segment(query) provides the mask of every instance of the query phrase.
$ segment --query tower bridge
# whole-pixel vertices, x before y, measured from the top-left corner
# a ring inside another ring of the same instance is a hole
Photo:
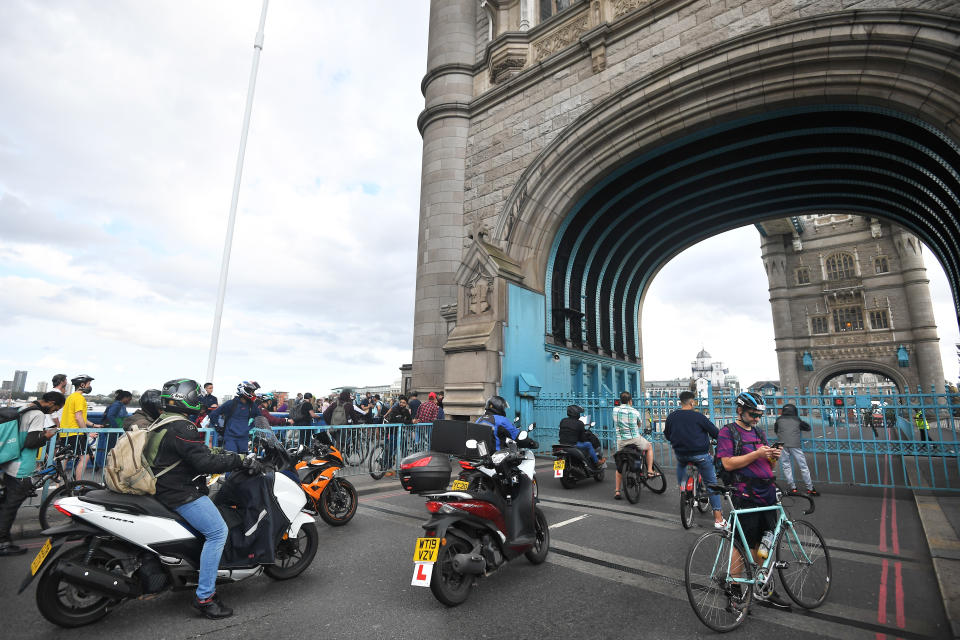
[[[943,0],[873,0],[839,9],[834,1],[680,0],[432,0],[424,109],[417,122],[424,140],[412,373],[414,388],[446,388],[445,406],[451,415],[476,413],[484,397],[499,391],[513,402],[544,392],[627,390],[643,383],[641,319],[644,296],[653,277],[675,255],[709,236],[748,224],[768,231],[763,246],[766,268],[791,259],[772,239],[810,233],[805,216],[812,212],[862,216],[879,221],[885,257],[918,276],[903,282],[904,292],[918,287],[922,278],[907,258],[923,241],[943,264],[956,300],[960,281],[960,59],[960,4]],[[868,295],[863,253],[854,253],[855,273],[847,274],[844,262],[810,266],[804,311],[777,297],[773,311],[790,321],[777,330],[778,356],[786,384],[817,385],[845,360],[867,361],[867,355],[846,352],[852,332],[837,337],[810,332],[860,322],[848,302],[862,300],[866,350],[884,354],[883,372],[905,385],[935,377],[929,323],[892,297],[887,309],[888,326],[874,329],[870,315],[888,303]],[[900,367],[903,346],[911,366]],[[772,293],[785,286],[771,280]]]

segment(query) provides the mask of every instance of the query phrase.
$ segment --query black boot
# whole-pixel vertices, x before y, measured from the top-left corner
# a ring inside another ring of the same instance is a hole
[[[225,606],[220,600],[216,593],[212,596],[202,601],[196,598],[193,601],[193,607],[199,611],[202,616],[211,619],[220,619],[232,616],[233,610]]]
[[[6,556],[19,555],[25,553],[27,549],[16,545],[13,543],[8,541],[0,543],[0,556]]]

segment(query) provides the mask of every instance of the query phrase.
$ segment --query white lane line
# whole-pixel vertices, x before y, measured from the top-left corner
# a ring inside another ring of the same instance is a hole
[[[589,517],[589,514],[585,514],[555,524],[549,525],[549,529],[555,529],[572,523],[583,519]]]

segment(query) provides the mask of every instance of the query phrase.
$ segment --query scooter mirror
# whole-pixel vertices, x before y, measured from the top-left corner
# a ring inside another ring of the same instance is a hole
[[[594,422],[593,420],[590,424],[591,427],[594,427],[596,424],[595,420]]]
[[[523,441],[527,439],[528,435],[526,431],[523,431],[518,434],[517,440],[519,441]]]
[[[478,452],[482,456],[486,456],[488,453],[486,443],[481,441],[477,443],[475,440],[476,444],[475,446]]]
[[[514,422],[518,422],[520,421],[520,417],[519,415],[515,417]]]
[[[531,431],[535,429],[536,425],[535,421],[528,426],[527,431]]]
[[[465,442],[465,446],[468,448],[472,448],[473,449],[477,448],[478,442],[477,444],[477,440],[473,439],[469,439]]]

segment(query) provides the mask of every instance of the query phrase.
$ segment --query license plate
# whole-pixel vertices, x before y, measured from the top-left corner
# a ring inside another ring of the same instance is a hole
[[[554,474],[557,479],[563,476],[565,465],[565,460],[560,459],[555,461],[553,465],[554,470]]]
[[[415,552],[413,558],[414,562],[419,563],[432,563],[436,561],[440,546],[440,538],[418,538],[416,542]]]
[[[452,490],[457,491],[466,491],[469,486],[469,481],[457,480],[452,483]]]
[[[31,575],[35,575],[52,549],[52,539],[48,538],[31,564]]]

